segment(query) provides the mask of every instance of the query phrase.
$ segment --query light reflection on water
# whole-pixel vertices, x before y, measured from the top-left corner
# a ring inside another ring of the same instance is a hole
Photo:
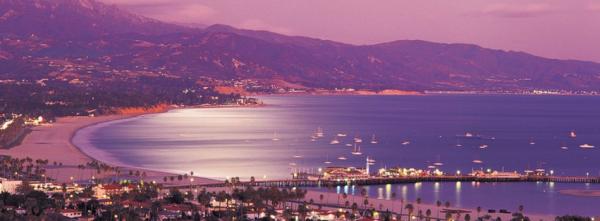
[[[423,203],[434,204],[438,201],[443,203],[447,201],[453,206],[467,208],[475,208],[479,206],[485,209],[506,209],[510,211],[515,211],[519,205],[524,205],[526,211],[534,213],[542,213],[555,215],[574,214],[593,216],[600,215],[600,210],[596,207],[600,202],[600,197],[579,197],[560,194],[558,190],[569,189],[577,189],[600,190],[600,186],[586,184],[546,183],[542,182],[532,183],[488,183],[472,182],[468,186],[469,182],[434,182],[430,183],[389,184],[376,186],[338,186],[334,191],[339,194],[344,193],[351,195],[360,195],[362,188],[366,189],[370,197],[391,200],[393,193],[399,193],[395,199],[413,203],[417,198],[421,198]],[[319,191],[330,191],[320,187]]]

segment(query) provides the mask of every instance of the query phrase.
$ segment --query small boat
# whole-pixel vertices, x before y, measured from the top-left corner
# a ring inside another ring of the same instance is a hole
[[[362,141],[362,139],[357,137],[355,137],[354,140],[355,143],[361,143]]]
[[[324,135],[323,131],[321,127],[318,127],[315,133],[315,136],[318,137],[323,137]]]
[[[343,156],[341,156],[336,159],[340,160],[347,160],[347,158]]]
[[[409,145],[410,143],[410,141],[405,141],[400,144],[404,145]]]
[[[430,165],[426,168],[433,169],[437,168],[433,165]]]
[[[460,142],[458,138],[455,146],[458,147],[462,147],[463,146]]]
[[[336,136],[330,143],[331,144],[339,144],[340,143],[338,139],[337,138]]]
[[[465,137],[470,138],[474,136],[472,133],[468,132],[466,132],[464,136]]]
[[[570,149],[566,146],[561,146],[560,148],[563,150],[567,150]]]
[[[290,166],[296,166],[298,164],[291,162],[293,163],[289,163]]]
[[[294,155],[293,158],[302,158],[302,156],[300,155]]]
[[[375,137],[375,135],[372,135],[372,138],[370,143],[373,144],[377,144],[378,142]]]
[[[360,150],[360,146],[357,146],[355,143],[354,150],[350,153],[353,155],[362,155],[362,152]]]
[[[348,135],[344,133],[338,133],[337,136],[340,137],[345,137]]]
[[[535,145],[536,144],[534,140],[532,139],[534,138],[530,138],[529,143],[531,145]]]
[[[347,144],[345,144],[345,146],[352,147],[353,145],[349,143]]]
[[[324,161],[324,164],[331,164],[333,162],[328,161]]]
[[[280,140],[277,135],[277,133],[274,133],[272,140],[275,141],[279,141]]]
[[[590,144],[583,144],[578,147],[585,149],[590,149],[595,148],[595,146]]]
[[[484,162],[480,160],[479,160],[474,160],[471,162],[478,164],[480,164]]]
[[[432,165],[439,166],[443,166],[444,164],[440,162],[437,162]]]
[[[488,147],[488,145],[487,144],[483,144],[479,146],[480,149],[484,149]]]
[[[576,138],[577,135],[576,134],[574,130],[570,132],[569,137],[572,138]]]

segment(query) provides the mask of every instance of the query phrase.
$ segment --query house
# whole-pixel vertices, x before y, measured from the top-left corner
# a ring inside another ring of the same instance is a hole
[[[113,184],[100,185],[102,184],[93,187],[93,190],[95,193],[96,198],[101,199],[107,199],[111,197],[109,196],[119,195],[123,193],[128,192],[134,189],[135,189],[136,186],[132,184],[127,185]]]
[[[81,217],[82,217],[82,212],[78,210],[70,209],[66,209],[61,211],[60,212],[61,215],[70,219],[77,219]]]

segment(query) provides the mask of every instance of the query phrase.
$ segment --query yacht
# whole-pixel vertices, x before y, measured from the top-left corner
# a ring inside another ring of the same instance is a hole
[[[410,143],[410,141],[405,141],[400,144],[404,145],[409,145]]]
[[[375,135],[372,135],[372,138],[370,143],[373,144],[377,144],[378,142],[375,137]]]
[[[360,146],[357,146],[355,143],[354,150],[350,153],[353,155],[362,155],[362,152],[360,150]]]
[[[570,132],[569,136],[572,138],[576,138],[577,135],[576,134],[574,130]]]
[[[440,162],[437,162],[432,165],[436,166],[443,166],[444,164]]]
[[[347,158],[343,156],[341,156],[336,159],[340,160],[347,160]]]
[[[361,143],[362,141],[362,139],[357,137],[355,137],[354,140],[355,143]]]
[[[487,144],[483,144],[479,146],[480,149],[484,149],[488,147],[488,145]]]
[[[480,160],[479,160],[474,160],[471,162],[478,164],[480,164],[484,162]]]
[[[337,136],[340,137],[345,137],[348,135],[344,133],[338,133]]]
[[[578,147],[585,149],[590,149],[595,148],[595,146],[590,144],[583,144]]]
[[[302,158],[302,156],[300,155],[294,155],[293,158]]]
[[[349,143],[347,144],[345,144],[345,146],[352,147],[353,145]]]
[[[334,139],[329,143],[332,144],[339,144],[340,143],[338,139],[336,138],[338,137],[334,137]]]
[[[561,146],[560,148],[563,150],[567,150],[570,149],[566,146]]]
[[[323,137],[324,135],[323,131],[321,127],[318,127],[316,133],[315,131],[315,136],[318,137]]]
[[[275,141],[279,141],[280,139],[278,137],[276,131],[273,135],[273,136],[272,140]]]
[[[534,138],[530,138],[529,144],[531,145],[535,145],[536,144],[534,140],[532,139]]]

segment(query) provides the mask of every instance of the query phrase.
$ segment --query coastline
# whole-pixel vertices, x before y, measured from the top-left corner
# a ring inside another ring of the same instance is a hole
[[[409,203],[414,206],[414,215],[418,214],[418,210],[422,210],[423,215],[428,208],[432,211],[432,218],[437,218],[437,213],[439,209],[440,218],[444,217],[443,209],[446,209],[443,204],[441,207],[437,207],[434,202],[426,202],[418,204],[412,201],[407,201],[403,202],[399,199],[380,199],[369,197],[368,200],[371,207],[378,209],[380,205],[384,208],[394,208],[393,212],[400,212],[401,205],[404,206]],[[356,202],[362,209],[364,205],[363,203],[364,199],[362,196],[348,195],[346,200],[344,200],[340,194],[325,191],[313,190],[308,190],[304,200],[308,201],[311,199],[316,203],[337,204],[339,196],[339,203],[343,206],[345,201],[348,201],[352,204],[352,202]],[[557,215],[528,213],[526,207],[524,213],[531,220],[536,220],[553,221]],[[486,208],[482,208],[482,211],[479,216],[490,215],[493,221],[495,217],[501,217],[502,220],[511,220],[513,214],[508,214],[498,213],[498,209],[495,213],[488,213]],[[471,220],[475,220],[477,216],[477,212],[476,208],[458,207],[451,205],[448,209],[469,210],[471,215]],[[515,205],[515,208],[505,208],[514,213],[519,205]],[[320,198],[321,193],[324,197],[321,202]],[[406,213],[406,209],[403,209],[403,213]]]
[[[0,155],[5,155],[17,158],[24,158],[29,157],[35,160],[37,159],[48,160],[48,164],[46,168],[48,176],[55,179],[59,183],[68,183],[74,180],[83,181],[88,180],[92,177],[99,179],[127,175],[118,175],[113,172],[104,172],[98,173],[94,168],[79,169],[78,165],[84,165],[89,162],[96,161],[112,166],[117,166],[124,174],[128,171],[138,171],[146,173],[145,181],[154,181],[158,183],[163,183],[163,178],[169,176],[178,176],[178,174],[133,167],[124,165],[116,165],[96,159],[88,154],[73,143],[73,139],[78,131],[95,125],[134,118],[147,115],[167,112],[178,108],[169,108],[164,111],[143,113],[104,115],[95,117],[81,116],[58,117],[55,123],[37,126],[31,129],[31,133],[26,136],[20,144],[9,149],[0,149]],[[219,182],[219,181],[198,176],[194,176],[194,184],[201,184]],[[171,184],[176,184],[177,180],[168,183]],[[189,108],[204,108],[199,106]]]

